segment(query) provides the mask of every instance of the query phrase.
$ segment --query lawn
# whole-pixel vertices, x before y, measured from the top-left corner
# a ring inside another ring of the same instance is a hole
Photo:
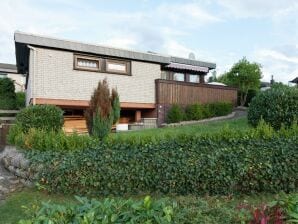
[[[24,206],[29,207],[29,208],[33,205],[39,205],[43,201],[47,202],[50,201],[56,203],[63,204],[76,203],[74,197],[69,196],[54,194],[49,195],[48,193],[42,192],[35,189],[26,189],[22,191],[14,193],[9,196],[4,203],[0,205],[0,224],[6,224],[17,223],[20,219],[29,218],[27,213],[25,211]],[[224,197],[213,197],[205,196],[207,197],[185,196],[169,196],[175,201],[191,210],[196,211],[198,208],[198,201],[204,201],[208,203],[207,207],[210,209],[223,206],[229,208],[235,208],[240,204],[245,202],[251,205],[258,205],[270,202],[280,197],[279,195],[267,194],[257,194],[252,196]],[[154,196],[155,199],[162,198],[159,196]],[[142,196],[138,196],[136,199],[140,198]],[[104,198],[99,198],[100,200]]]
[[[218,132],[224,128],[229,127],[230,129],[238,131],[250,129],[251,128],[248,123],[246,117],[243,118],[240,118],[222,121],[215,121],[207,123],[202,124],[190,125],[175,127],[169,127],[154,129],[148,129],[137,131],[132,131],[113,134],[111,134],[112,139],[113,138],[117,138],[134,137],[139,138],[149,136],[156,136],[160,137],[170,135],[170,136],[174,136],[178,134],[185,134],[198,135],[206,133],[211,133]]]

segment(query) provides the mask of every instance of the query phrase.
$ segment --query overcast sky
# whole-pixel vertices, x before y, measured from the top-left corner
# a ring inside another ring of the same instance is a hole
[[[152,51],[184,57],[188,57],[189,53],[193,52],[198,60],[210,61],[217,63],[217,75],[227,71],[232,65],[245,55],[249,60],[262,64],[263,80],[269,81],[272,74],[277,81],[287,82],[298,76],[298,0],[214,0],[180,1],[170,0],[166,1],[148,0],[111,0],[107,1],[99,0],[93,1],[77,0],[4,0],[0,3],[1,14],[0,25],[0,62],[9,63],[15,63],[15,52],[13,38],[13,34],[15,30],[67,39],[145,51]]]

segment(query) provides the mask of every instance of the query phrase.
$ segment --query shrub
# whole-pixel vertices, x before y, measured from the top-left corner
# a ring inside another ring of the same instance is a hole
[[[248,107],[251,101],[257,94],[259,90],[249,89],[248,91],[246,100],[244,106]],[[239,90],[238,92],[237,103],[237,105],[240,105],[241,104],[240,101],[241,94]]]
[[[55,192],[82,194],[112,194],[117,195],[145,193],[170,193],[183,195],[187,194],[212,195],[220,194],[224,195],[231,194],[264,192],[295,191],[298,186],[298,157],[297,152],[298,126],[294,125],[289,129],[277,132],[274,131],[264,124],[258,128],[242,132],[225,129],[220,133],[197,136],[180,134],[174,137],[169,136],[158,139],[145,138],[140,141],[133,139],[120,140],[114,139],[104,142],[100,142],[96,147],[73,153],[69,152],[50,152],[32,153],[28,152],[28,156],[34,165],[43,164],[43,168],[39,172],[38,182],[43,185],[49,190]]]
[[[16,119],[16,125],[17,125],[21,128],[24,133],[26,133],[32,128],[37,129],[41,129],[45,131],[60,131],[63,125],[63,111],[59,108],[55,106],[51,105],[33,105],[35,106],[30,106],[23,109],[17,114]]]
[[[17,92],[16,95],[16,109],[22,109],[24,108],[26,103],[25,100],[26,102],[25,97],[25,93],[23,92]]]
[[[87,148],[98,143],[95,139],[93,139],[87,135],[78,135],[76,132],[70,135],[66,135],[62,130],[57,132],[58,131],[48,131],[36,129],[30,129],[25,135],[17,124],[16,126],[11,127],[9,132],[8,139],[9,144],[15,145],[19,148],[27,150],[52,151],[71,151],[82,150]]]
[[[209,110],[211,117],[216,116],[223,116],[228,114],[232,112],[233,107],[231,103],[225,102],[218,102],[214,103],[211,103],[206,106],[209,107]]]
[[[201,105],[199,104],[194,104],[187,106],[185,110],[185,115],[187,120],[199,120],[203,118],[203,109]]]
[[[281,128],[282,124],[289,126],[298,116],[298,88],[284,87],[275,87],[277,88],[272,88],[263,92],[260,92],[257,96],[253,98],[249,107],[248,114],[248,120],[251,125],[256,126],[262,117],[267,123],[270,123],[273,128],[277,129]]]
[[[107,136],[111,129],[113,123],[117,122],[120,116],[120,106],[119,97],[117,91],[113,89],[111,96],[107,81],[105,78],[102,82],[99,82],[97,88],[95,89],[90,101],[89,106],[85,112],[85,116],[88,129],[90,135],[103,139]]]
[[[166,122],[169,123],[176,123],[182,121],[185,115],[184,116],[184,112],[183,110],[179,105],[175,104],[174,105],[173,104],[167,113],[167,115]]]
[[[0,78],[0,109],[9,110],[15,109],[16,105],[16,99],[15,88],[14,84],[12,80],[8,78]]]

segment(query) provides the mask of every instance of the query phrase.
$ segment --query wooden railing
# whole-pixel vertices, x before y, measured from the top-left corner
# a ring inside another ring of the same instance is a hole
[[[230,102],[235,106],[237,102],[237,90],[238,89],[224,86],[204,84],[183,82],[168,80],[156,79],[156,100],[157,104],[167,104],[165,105],[173,104],[186,105],[196,103],[201,103],[201,104],[213,102]]]

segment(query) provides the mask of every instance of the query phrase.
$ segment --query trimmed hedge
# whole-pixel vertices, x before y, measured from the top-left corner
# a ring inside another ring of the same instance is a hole
[[[19,112],[16,118],[16,125],[20,127],[24,133],[28,132],[31,128],[43,130],[48,131],[57,131],[61,130],[64,121],[63,118],[63,111],[59,108],[55,106],[51,105],[33,105],[35,106],[30,106],[25,108]]]
[[[297,152],[298,130],[297,124],[288,130],[284,129],[275,133],[272,128],[263,124],[259,128],[243,132],[237,132],[225,129],[221,133],[197,137],[185,135],[181,135],[174,138],[169,137],[161,139],[121,140],[112,139],[108,142],[101,142],[97,147],[75,152],[55,152],[49,151],[45,152],[31,151],[28,155],[35,167],[42,164],[43,168],[39,170],[39,183],[50,191],[77,194],[90,194],[117,195],[145,193],[163,193],[209,195],[221,194],[225,195],[243,193],[290,191],[298,190],[298,156]]]
[[[293,121],[298,118],[298,88],[293,87],[281,86],[277,86],[263,92],[260,92],[257,96],[253,98],[250,104],[248,112],[248,120],[251,125],[256,126],[261,119],[263,119],[273,127],[278,130],[283,125],[290,126]]]

